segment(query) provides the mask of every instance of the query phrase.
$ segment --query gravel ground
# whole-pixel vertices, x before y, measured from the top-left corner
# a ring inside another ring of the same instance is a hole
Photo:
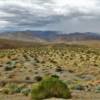
[[[75,92],[74,91],[72,99],[60,99],[56,98],[44,99],[47,100],[100,100],[100,93],[90,93],[86,92],[88,93],[84,92],[79,91]],[[31,100],[31,98],[26,96],[20,95],[21,94],[17,95],[6,95],[0,94],[0,100]]]

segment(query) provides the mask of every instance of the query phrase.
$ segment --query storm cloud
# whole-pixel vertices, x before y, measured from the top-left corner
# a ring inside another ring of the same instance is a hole
[[[90,31],[99,32],[100,30],[99,28],[100,24],[100,1],[98,0],[0,0],[0,29],[1,31],[10,30],[32,30],[36,29],[55,30],[67,32],[84,31]]]

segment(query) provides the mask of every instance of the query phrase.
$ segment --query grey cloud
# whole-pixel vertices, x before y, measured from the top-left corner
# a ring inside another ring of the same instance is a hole
[[[13,14],[13,16],[8,16],[10,17],[6,16],[0,16],[0,19],[3,20],[10,22],[10,25],[12,22],[12,25],[19,26],[23,26],[27,27],[25,26],[30,27],[30,26],[33,27],[37,27],[38,26],[39,27],[44,25],[44,26],[50,23],[54,23],[60,20],[61,17],[59,16],[54,16],[44,17],[38,16],[32,13],[27,9],[22,8],[24,7],[12,6],[7,6],[5,7],[0,7],[0,10],[6,13]]]
[[[68,7],[62,9],[69,10],[69,13],[60,14],[60,11],[58,15],[55,11],[54,13],[54,8],[51,6],[45,6],[45,2],[46,3],[53,5],[53,0],[37,0],[37,3],[35,4],[43,6],[46,10],[42,10],[44,11],[43,13],[41,9],[36,11],[36,9],[30,9],[30,8],[17,5],[16,5],[11,4],[3,6],[5,5],[0,6],[0,11],[13,15],[14,16],[0,16],[0,20],[5,21],[7,21],[9,24],[4,27],[3,30],[8,29],[16,28],[15,29],[15,30],[18,29],[28,29],[26,28],[32,29],[39,28],[41,29],[45,27],[45,29],[56,30],[67,31],[71,32],[72,31],[78,31],[90,30],[90,31],[94,29],[99,31],[98,27],[100,19],[100,12],[98,11],[97,10],[100,8],[98,7],[96,11],[94,8],[93,12],[90,11],[90,12],[81,11],[80,8],[76,7],[76,8],[68,6]],[[97,5],[100,5],[100,4],[99,0]],[[30,2],[33,3],[35,2]],[[46,12],[46,16],[45,14]],[[1,28],[0,30],[2,30]]]

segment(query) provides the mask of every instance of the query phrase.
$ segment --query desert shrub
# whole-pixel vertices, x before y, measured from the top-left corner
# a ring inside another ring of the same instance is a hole
[[[9,84],[4,88],[3,93],[8,94],[20,93],[23,88],[18,86],[17,85],[12,83],[13,84]]]
[[[4,65],[5,67],[5,71],[10,71],[14,69],[15,68],[16,68],[15,64],[17,63],[14,61],[10,61],[8,62]]]
[[[13,68],[9,66],[6,66],[5,69],[5,71],[11,71]]]
[[[30,77],[28,75],[26,78],[25,76],[25,80],[30,80]]]
[[[0,63],[0,67],[3,67],[2,63],[1,65]]]
[[[9,94],[9,89],[8,88],[4,88],[2,91],[2,93],[7,94]]]
[[[100,93],[100,85],[98,85],[97,87],[96,85],[95,91],[96,93]]]
[[[0,54],[0,58],[3,58],[5,55],[4,54]]]
[[[35,58],[34,59],[36,63],[40,63],[39,59]]]
[[[69,68],[68,72],[73,73],[74,73],[74,71],[70,69]]]
[[[56,70],[56,72],[62,72],[64,70],[60,67],[57,67]]]
[[[4,87],[6,84],[6,82],[1,82],[0,85],[0,87]]]
[[[61,98],[70,98],[71,96],[69,89],[65,83],[64,83],[60,80],[58,79],[60,78],[50,77],[49,78],[43,79],[40,83],[36,84],[33,85],[32,91],[31,96],[32,94],[32,100],[40,100],[52,97]]]
[[[51,75],[51,77],[58,78],[60,77],[57,75]]]
[[[42,77],[40,76],[35,76],[35,80],[38,82],[42,80]]]
[[[28,96],[31,91],[30,89],[26,88],[22,90],[21,93],[26,96]]]

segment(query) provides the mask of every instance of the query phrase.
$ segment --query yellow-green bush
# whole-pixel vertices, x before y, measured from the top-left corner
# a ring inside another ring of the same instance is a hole
[[[32,94],[32,100],[40,100],[53,97],[60,98],[65,98],[66,99],[71,97],[71,94],[66,84],[64,83],[60,80],[58,79],[60,78],[50,77],[48,78],[47,78],[41,81],[40,83],[36,84],[33,85],[32,91],[31,96]]]

